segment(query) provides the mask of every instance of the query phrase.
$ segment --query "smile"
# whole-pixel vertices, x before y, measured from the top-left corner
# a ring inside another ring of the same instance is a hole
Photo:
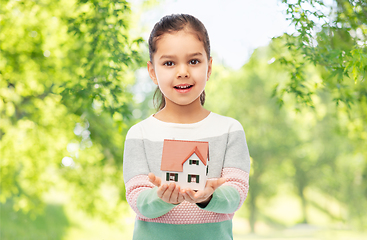
[[[174,86],[175,89],[188,89],[192,87],[194,85],[177,85],[179,86]]]
[[[180,85],[174,86],[174,88],[177,92],[182,93],[188,93],[191,89],[194,86],[192,85],[187,84],[184,84]]]

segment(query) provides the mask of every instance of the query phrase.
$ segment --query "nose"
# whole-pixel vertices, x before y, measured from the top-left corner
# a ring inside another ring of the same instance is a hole
[[[188,66],[186,64],[183,64],[179,65],[177,72],[177,78],[188,78],[190,76]]]

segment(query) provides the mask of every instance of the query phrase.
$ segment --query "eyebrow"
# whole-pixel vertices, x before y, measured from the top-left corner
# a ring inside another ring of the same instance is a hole
[[[204,55],[200,52],[195,52],[197,53],[189,54],[188,56],[190,57],[200,56]]]
[[[161,59],[168,58],[169,59],[174,58],[174,55],[163,55],[159,58]]]
[[[203,54],[201,52],[198,52],[190,54],[187,56],[189,57],[202,56]],[[177,57],[174,55],[163,55],[159,58],[162,59],[167,58],[169,59]]]

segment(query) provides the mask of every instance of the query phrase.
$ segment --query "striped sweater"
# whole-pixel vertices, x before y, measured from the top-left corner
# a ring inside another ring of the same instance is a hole
[[[206,118],[199,122],[191,124],[182,124],[162,122],[152,116],[133,126],[128,132],[125,143],[124,154],[124,169],[123,173],[126,190],[126,197],[129,204],[136,213],[136,218],[134,230],[134,239],[138,240],[193,239],[218,239],[222,240],[233,239],[232,232],[232,219],[235,211],[239,209],[247,196],[249,185],[250,158],[243,128],[239,122],[231,118],[222,116],[211,112]],[[208,179],[215,179],[221,177],[226,178],[226,182],[214,192],[212,199],[206,207],[202,208],[197,205],[185,201],[177,205],[166,203],[157,196],[157,188],[148,179],[148,173],[152,172],[157,176],[161,176],[160,166],[164,139],[192,140],[209,142],[209,162]]]

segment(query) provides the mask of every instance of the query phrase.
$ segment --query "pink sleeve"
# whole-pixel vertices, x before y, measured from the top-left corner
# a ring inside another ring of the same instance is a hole
[[[164,215],[174,208],[176,205],[165,202],[157,196],[157,187],[152,184],[148,179],[148,175],[137,175],[131,179],[125,184],[126,190],[126,198],[129,204],[136,213],[138,218],[142,220],[152,219],[160,217]]]
[[[138,197],[141,192],[145,190],[154,188],[154,186],[149,180],[147,175],[137,175],[131,179],[125,184],[126,192],[126,198],[128,203],[137,215],[142,218],[146,217],[142,215],[138,209],[137,202]]]
[[[240,208],[247,197],[249,188],[249,174],[246,172],[237,168],[223,168],[222,171],[222,177],[226,178],[226,182],[222,185],[227,186],[231,186],[235,188],[238,192],[240,195],[240,201],[237,210]]]

